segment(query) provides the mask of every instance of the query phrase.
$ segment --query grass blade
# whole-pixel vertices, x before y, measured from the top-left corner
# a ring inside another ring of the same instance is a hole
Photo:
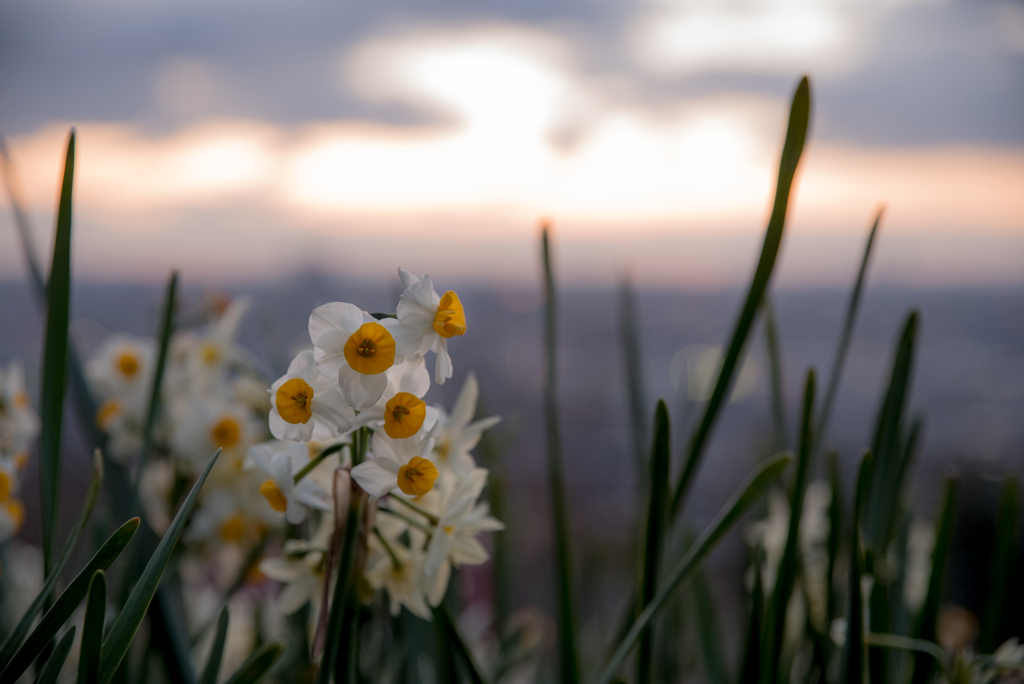
[[[860,521],[870,485],[873,463],[873,455],[869,450],[863,457],[859,466],[853,518],[850,533],[850,563],[848,585],[849,616],[847,621],[846,638],[844,646],[843,668],[840,680],[846,684],[864,684],[865,667],[864,618],[861,578],[863,565],[863,548]]]
[[[149,606],[170,556],[206,479],[221,453],[220,448],[214,454],[175,516],[114,623],[104,642],[100,670],[100,683],[107,684],[113,677],[114,673],[124,656]]]
[[[823,401],[820,415],[815,428],[815,450],[822,445],[828,426],[831,412],[841,379],[842,372],[854,329],[867,272],[876,236],[885,208],[881,207],[877,212],[868,236],[855,282],[851,291],[844,320]]]
[[[638,334],[638,309],[635,292],[629,279],[622,279],[619,288],[619,323],[627,385],[633,444],[633,452],[636,460],[641,483],[647,475],[645,460],[647,445],[645,395],[641,352]]]
[[[487,680],[483,676],[480,669],[457,629],[446,606],[442,605],[432,608],[434,619],[443,631],[450,646],[464,666],[464,670],[473,684],[486,684]]]
[[[51,271],[46,290],[47,318],[41,377],[41,430],[39,442],[39,471],[44,575],[49,576],[53,566],[58,534],[61,473],[61,447],[64,397],[66,386],[66,370],[70,305],[70,269],[72,202],[75,150],[75,134],[73,129],[68,139],[57,217]]]
[[[15,681],[29,666],[43,650],[85,597],[95,570],[106,570],[120,554],[134,535],[139,525],[139,518],[133,518],[125,523],[108,539],[47,612],[5,669],[0,674],[0,681]]]
[[[94,465],[91,479],[83,507],[78,519],[67,540],[63,553],[47,579],[45,584],[15,628],[8,636],[0,647],[0,671],[8,664],[22,643],[37,615],[41,611],[59,579],[75,548],[78,540],[94,508],[103,480],[103,460],[98,451],[94,453]]]
[[[877,554],[884,554],[889,542],[888,536],[891,531],[891,522],[906,468],[907,452],[901,448],[900,436],[905,408],[908,398],[914,355],[918,317],[917,312],[911,312],[907,318],[902,331],[893,362],[889,385],[877,419],[872,445],[873,460],[871,484],[862,521],[866,548]]]
[[[220,612],[218,619],[216,632],[207,663],[197,684],[216,684],[225,646],[228,626],[229,622],[229,609],[225,606]]]
[[[548,225],[542,228],[542,249],[545,291],[545,410],[549,474],[556,545],[557,573],[559,654],[560,680],[564,684],[576,684],[579,679],[578,660],[575,647],[575,621],[569,525],[561,453],[561,444],[557,396],[557,315],[555,286],[551,260]]]
[[[252,654],[234,674],[227,680],[226,684],[254,684],[264,677],[274,665],[282,650],[281,644],[271,644]]]
[[[827,624],[831,625],[836,618],[840,617],[841,603],[837,595],[836,587],[838,582],[837,573],[840,544],[844,530],[840,480],[838,457],[835,452],[830,452],[827,456],[829,483],[832,494],[829,507],[829,535],[827,543],[828,563],[828,599]]]
[[[761,568],[763,563],[764,553],[761,548],[755,548],[754,553],[754,583],[751,598],[751,609],[742,664],[741,664],[739,684],[758,684],[760,677],[762,656],[761,651],[761,646],[764,618],[764,592]]]
[[[1006,598],[1009,594],[1011,577],[1017,555],[1018,482],[1016,477],[1008,476],[1005,480],[999,506],[986,606],[983,616],[978,648],[981,653],[990,654],[1002,643],[1004,624],[1006,616]]]
[[[793,98],[785,140],[781,156],[775,197],[760,258],[745,301],[738,318],[715,386],[698,427],[691,437],[684,468],[675,488],[671,510],[673,519],[678,513],[697,469],[705,445],[722,404],[726,398],[745,343],[770,279],[782,239],[791,188],[807,135],[810,115],[810,92],[809,79],[805,76],[799,83]]]
[[[670,460],[670,426],[668,410],[664,401],[658,401],[654,418],[653,443],[649,460],[650,464],[648,508],[640,577],[640,593],[638,605],[641,610],[649,604],[655,595],[658,569],[661,558],[668,494],[668,480]],[[653,629],[649,626],[641,632],[637,656],[637,684],[645,684],[649,681],[653,651]]]
[[[0,162],[8,194],[25,259],[28,265],[31,277],[37,291],[41,296],[45,296],[45,279],[35,250],[33,237],[27,213],[24,208],[23,198],[12,160],[10,158],[4,139],[0,136]]]
[[[105,621],[106,605],[106,591],[105,576],[103,570],[98,570],[94,573],[90,583],[83,626],[83,631],[80,649],[78,673],[78,684],[98,684],[99,665]]]
[[[781,350],[778,338],[773,307],[769,298],[766,294],[763,300],[764,327],[766,347],[769,363],[769,376],[771,391],[771,404],[776,436],[776,446],[779,451],[789,448],[787,424],[785,413],[784,384],[784,376],[782,367]]]
[[[948,477],[946,491],[936,531],[936,539],[932,557],[932,565],[926,597],[916,623],[915,638],[931,642],[936,642],[936,626],[939,608],[945,592],[946,565],[952,541],[956,503],[957,477]],[[930,681],[935,670],[935,662],[925,654],[919,652],[915,658],[913,669],[912,684],[926,684]]]
[[[170,341],[173,330],[173,318],[175,309],[178,272],[173,271],[167,287],[162,314],[162,321],[159,339],[160,343],[143,433],[143,447],[140,453],[137,468],[139,475],[136,482],[136,499],[139,481],[153,444],[153,435],[160,403],[160,395]]]
[[[692,595],[695,608],[695,616],[698,624],[697,637],[700,644],[704,674],[704,681],[708,684],[729,684],[730,682],[722,650],[722,641],[717,616],[718,612],[715,606],[710,586],[703,570],[698,570],[693,577]]]
[[[786,544],[779,565],[773,594],[765,616],[763,653],[766,660],[763,664],[761,675],[763,684],[775,684],[779,678],[779,667],[787,610],[800,564],[799,534],[805,493],[812,460],[812,429],[815,387],[815,374],[812,368],[808,373],[805,386],[797,466],[790,503],[790,516]]]
[[[644,629],[667,603],[677,589],[697,571],[721,539],[747,510],[763,497],[771,483],[786,467],[793,458],[789,455],[781,455],[768,460],[755,470],[732,499],[713,521],[661,584],[653,600],[638,616],[624,639],[618,645],[603,671],[596,680],[600,684],[610,684]]]
[[[44,666],[36,680],[36,684],[55,684],[58,680],[62,669],[72,647],[77,627],[73,625],[65,634],[59,642]]]

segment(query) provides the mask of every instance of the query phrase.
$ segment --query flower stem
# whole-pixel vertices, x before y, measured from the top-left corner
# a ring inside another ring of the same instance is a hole
[[[412,510],[428,519],[431,524],[436,525],[438,524],[438,518],[423,509],[419,506],[406,499],[396,496],[389,497],[389,501],[393,500],[400,502]]]
[[[373,531],[391,558],[393,566],[396,571],[400,569],[403,564],[400,560],[392,547],[386,539],[381,533],[378,527],[374,526]]]
[[[295,474],[293,480],[294,484],[298,484],[301,480],[313,470],[324,460],[329,456],[342,450],[347,444],[340,443],[329,446],[315,457],[305,466]]]

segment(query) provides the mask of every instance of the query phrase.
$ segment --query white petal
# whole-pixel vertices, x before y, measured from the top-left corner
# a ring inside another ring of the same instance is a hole
[[[347,401],[355,409],[361,411],[373,406],[381,397],[387,384],[387,377],[385,373],[381,373],[374,375],[363,375],[345,364],[338,372],[339,383]]]
[[[319,583],[316,578],[312,576],[303,577],[285,587],[278,596],[278,606],[282,613],[288,615],[293,613],[300,609],[314,594],[319,587]]]
[[[319,374],[316,369],[316,366],[312,350],[308,349],[299,352],[289,365],[288,372],[288,376],[300,377],[308,383],[312,384],[311,378],[315,379]]]
[[[437,356],[435,370],[435,382],[440,385],[448,378],[452,377],[453,368],[451,360],[447,350],[447,340],[438,336],[438,342],[433,345]]]
[[[451,565],[446,559],[441,565],[436,574],[432,577],[427,579],[425,590],[427,594],[428,603],[432,606],[439,606],[444,597],[448,586],[451,573]]]
[[[282,418],[276,406],[272,406],[268,419],[270,431],[275,438],[280,440],[299,441],[309,441],[312,436],[314,428],[314,421],[310,420],[303,424],[295,424],[289,423]]]
[[[350,473],[359,486],[373,498],[379,498],[387,494],[397,487],[397,474],[388,470],[377,463],[375,458],[355,466]]]
[[[258,567],[260,571],[270,579],[284,583],[288,583],[292,582],[300,576],[304,571],[300,564],[294,561],[281,557],[270,557],[260,561]]]
[[[306,516],[305,508],[294,498],[289,498],[287,502],[286,514],[286,518],[289,523],[294,525],[303,521]]]
[[[423,338],[422,331],[417,330],[413,327],[404,324],[397,319],[388,318],[378,322],[390,332],[396,343],[396,354],[401,355],[411,355],[416,353],[420,348]]]
[[[314,394],[311,408],[313,417],[310,423],[315,422],[317,430],[314,438],[321,441],[343,434],[351,429],[355,420],[355,411],[345,398],[340,388],[333,382],[314,389]]]
[[[447,558],[452,540],[451,535],[441,528],[435,530],[427,549],[427,558],[424,567],[424,574],[431,578],[439,569],[443,561]]]
[[[426,394],[430,387],[430,377],[426,367],[425,359],[419,355],[408,357],[397,369],[397,380],[395,384],[396,392],[406,392],[420,398]]]
[[[311,340],[316,347],[325,348],[324,337],[333,333],[340,333],[345,340],[362,325],[363,320],[362,311],[354,305],[348,303],[334,302],[317,307],[312,313],[309,320],[309,332]]]
[[[472,419],[475,412],[478,399],[478,384],[474,373],[470,372],[467,376],[460,391],[457,399],[451,413],[451,425],[460,427],[468,425]]]

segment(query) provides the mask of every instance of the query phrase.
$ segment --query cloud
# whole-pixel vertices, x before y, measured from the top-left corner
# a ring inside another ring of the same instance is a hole
[[[421,31],[376,38],[351,51],[343,70],[366,98],[402,102],[432,115],[428,123],[403,126],[347,121],[285,125],[234,119],[207,121],[167,134],[155,134],[126,123],[81,124],[75,206],[86,222],[104,227],[96,254],[111,259],[141,251],[140,235],[182,236],[172,250],[145,259],[168,258],[245,273],[326,259],[324,246],[358,242],[379,261],[393,261],[392,253],[427,254],[422,245],[434,242],[461,257],[450,267],[463,276],[496,274],[480,257],[499,246],[532,240],[538,216],[555,217],[562,237],[592,246],[593,269],[614,272],[616,259],[661,265],[665,257],[650,247],[675,238],[734,235],[757,240],[773,190],[788,93],[771,97],[734,93],[671,101],[654,112],[602,95],[572,63],[570,50],[549,33],[486,25],[457,31]],[[1019,236],[1024,230],[1024,148],[957,145],[865,148],[845,143],[815,140],[813,130],[794,204],[793,231],[809,236],[857,231],[879,201],[889,202],[892,231],[905,235]],[[38,215],[50,211],[65,127],[53,124],[11,142],[31,204]],[[225,254],[233,241],[240,241],[230,261],[189,252],[192,238]],[[716,277],[710,261],[687,273],[711,281]],[[555,133],[572,128],[574,144],[563,145]]]

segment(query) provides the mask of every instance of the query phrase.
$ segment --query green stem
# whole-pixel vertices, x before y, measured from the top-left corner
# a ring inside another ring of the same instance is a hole
[[[386,512],[394,516],[415,527],[428,535],[432,535],[433,531],[429,528],[416,520],[389,507],[379,507],[379,510]]]
[[[388,497],[388,501],[395,501],[400,502],[412,510],[428,519],[431,524],[437,525],[439,521],[438,517],[431,514],[412,502],[401,497],[396,496]]]
[[[294,475],[293,482],[297,484],[329,456],[341,451],[348,444],[339,443],[326,448],[299,471]]]
[[[394,567],[396,571],[400,569],[403,564],[388,541],[381,533],[378,527],[374,526],[373,532],[377,537],[384,547],[391,559]]]

